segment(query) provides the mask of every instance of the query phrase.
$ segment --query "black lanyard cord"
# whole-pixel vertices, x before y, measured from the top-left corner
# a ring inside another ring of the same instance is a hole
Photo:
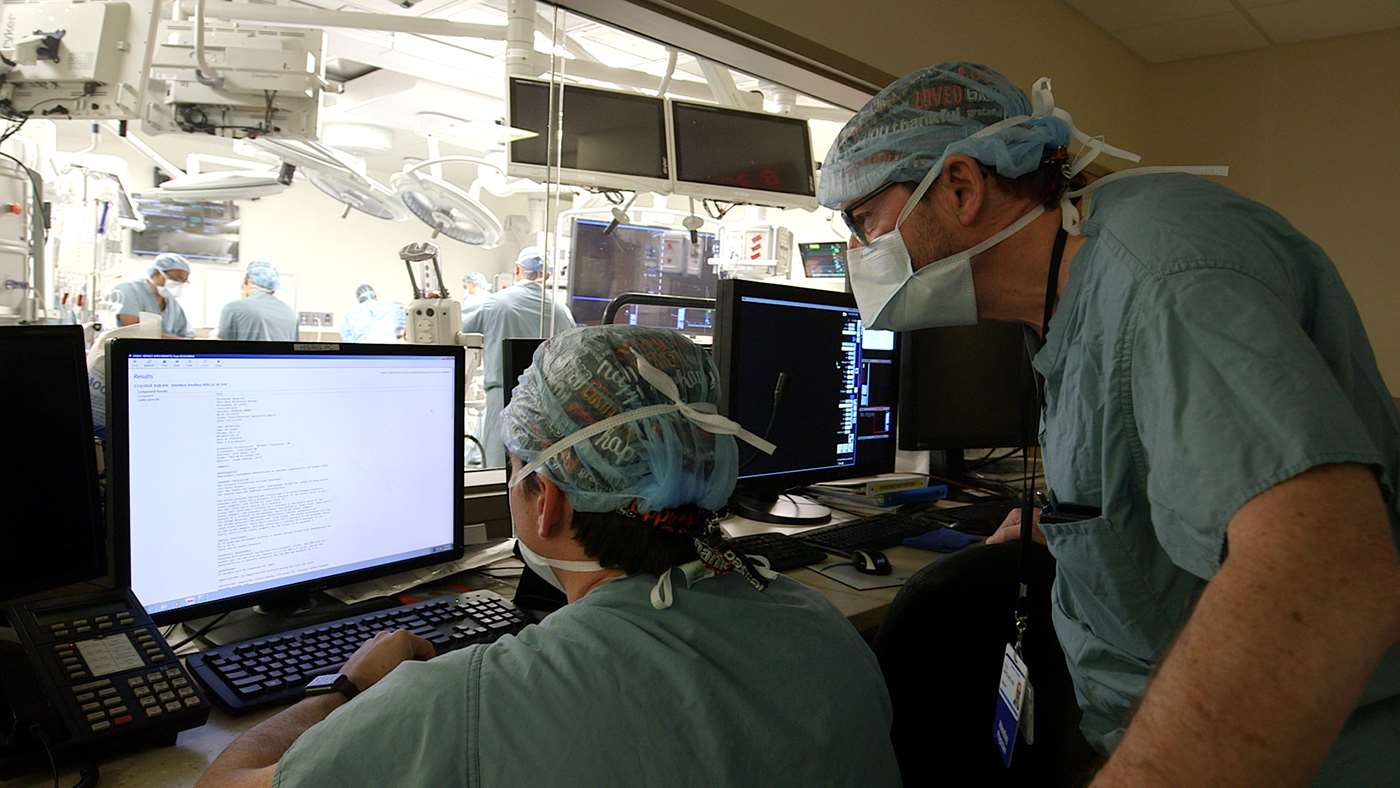
[[[1023,636],[1029,620],[1028,598],[1029,588],[1029,558],[1032,547],[1034,526],[1034,478],[1031,467],[1029,446],[1031,442],[1030,429],[1024,429],[1023,441],[1027,444],[1023,450],[1024,495],[1021,504],[1021,518],[1018,595],[1015,608],[1016,650],[1021,654]],[[1058,290],[1058,284],[1068,233],[1060,227],[1055,238],[1051,256],[1045,292],[1045,303],[1041,327],[1042,338],[1048,337],[1049,323],[1054,311]],[[1045,404],[1045,380],[1032,366],[1037,404],[1036,412],[1043,415]],[[1028,327],[1026,333],[1026,350],[1029,363],[1034,357],[1030,332]]]

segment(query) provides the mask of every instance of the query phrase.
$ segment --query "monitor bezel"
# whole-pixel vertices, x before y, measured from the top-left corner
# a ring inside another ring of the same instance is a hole
[[[549,183],[554,177],[558,184],[588,188],[634,191],[638,190],[666,194],[673,191],[675,170],[673,137],[670,122],[670,116],[663,99],[627,91],[621,91],[525,77],[508,77],[505,94],[507,122],[514,126],[514,87],[516,83],[532,83],[548,87],[552,97],[555,88],[565,91],[582,91],[615,95],[634,101],[655,104],[661,120],[662,145],[665,157],[663,164],[665,177],[619,173],[552,166],[519,161],[514,158],[514,143],[506,143],[506,174],[510,177],[526,178],[541,183]]]
[[[410,569],[459,560],[464,554],[464,463],[465,349],[459,346],[381,344],[207,341],[140,339],[117,339],[108,347],[108,401],[109,429],[107,464],[109,475],[109,512],[115,538],[114,551],[118,587],[131,587],[129,463],[128,361],[133,354],[201,355],[206,354],[384,356],[451,356],[454,364],[454,467],[453,548],[447,551],[264,590],[149,614],[156,624],[173,623],[230,611],[291,595],[303,594],[398,573]]]
[[[819,206],[816,197],[816,164],[812,152],[811,128],[807,121],[792,117],[671,99],[667,101],[667,122],[672,142],[672,161],[671,170],[675,193],[679,195],[720,200],[742,204],[813,210]],[[773,191],[720,185],[699,181],[686,181],[681,176],[682,166],[679,139],[681,128],[675,117],[678,108],[695,109],[716,114],[760,118],[766,121],[795,124],[801,126],[807,151],[808,190],[802,193]]]
[[[737,305],[743,297],[769,298],[857,309],[854,296],[843,292],[739,279],[724,279],[719,282],[713,356],[720,376],[719,412],[727,416],[737,392],[737,382],[731,374],[734,366],[734,341],[743,329],[743,321],[738,316]],[[857,452],[857,463],[847,466],[746,477],[740,474],[737,482],[741,487],[767,489],[786,489],[827,481],[875,475],[893,472],[898,448],[896,435],[888,460],[875,463],[862,463]],[[902,336],[896,332],[894,349],[890,353],[895,375],[902,378]],[[897,385],[894,423],[898,424],[899,404]],[[800,392],[788,392],[786,396],[800,395]]]
[[[0,603],[42,594],[71,584],[104,578],[108,570],[109,528],[101,510],[96,448],[93,442],[94,428],[92,418],[91,395],[82,327],[69,325],[26,325],[0,327],[0,331],[45,339],[67,337],[72,351],[74,381],[80,384],[81,392],[79,396],[85,406],[76,414],[82,434],[88,436],[86,451],[79,459],[85,479],[82,490],[71,493],[78,497],[75,502],[86,506],[91,515],[92,540],[91,553],[82,561],[63,561],[63,572],[51,573],[43,581],[23,586],[0,577]],[[11,385],[30,385],[30,381],[12,380]],[[10,523],[17,527],[27,527],[31,524]]]

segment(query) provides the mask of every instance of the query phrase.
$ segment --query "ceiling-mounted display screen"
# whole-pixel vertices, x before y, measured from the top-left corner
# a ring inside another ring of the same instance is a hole
[[[670,172],[665,121],[665,102],[660,98],[572,85],[555,84],[553,112],[561,116],[562,138],[550,138],[551,100],[550,82],[512,78],[509,85],[509,126],[536,133],[535,137],[509,143],[509,175],[544,181],[551,176],[550,166],[557,166],[561,183],[628,189],[641,187],[659,191],[670,191]],[[558,151],[550,151],[551,143],[561,146]]]
[[[791,207],[815,207],[815,178],[810,134],[807,122],[803,119],[673,101],[670,106],[675,148],[677,193],[724,200]]]

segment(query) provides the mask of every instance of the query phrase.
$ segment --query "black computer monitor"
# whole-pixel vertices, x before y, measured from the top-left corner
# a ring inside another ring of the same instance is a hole
[[[260,604],[272,608],[288,607],[311,591],[461,558],[463,551],[463,456],[464,350],[459,347],[397,345],[117,340],[110,351],[109,412],[113,420],[110,462],[118,574],[159,624]]]
[[[676,190],[678,194],[781,207],[816,208],[815,171],[809,125],[804,119],[671,100],[671,118],[676,160]]]
[[[904,371],[900,384],[899,448],[939,453],[941,475],[963,476],[962,454],[965,449],[1035,446],[1039,420],[1034,377],[1028,359],[1023,328],[1020,324],[989,321],[966,327],[934,328],[905,333],[902,351]]]
[[[771,457],[741,444],[740,491],[730,508],[743,516],[777,522],[799,522],[810,518],[787,505],[794,502],[779,494],[795,486],[893,471],[896,446],[895,431],[900,359],[898,334],[864,329],[854,298],[850,294],[742,280],[725,280],[720,283],[714,351],[722,382],[721,412],[779,446]],[[775,392],[781,377],[783,391],[774,408]]]
[[[671,189],[664,102],[661,98],[633,93],[511,77],[508,83],[508,118],[512,127],[536,133],[533,137],[508,144],[508,175],[589,187],[628,189],[646,188],[668,193]]]
[[[0,365],[7,381],[0,388],[0,411],[8,415],[5,448],[0,453],[0,476],[4,513],[0,520],[0,601],[23,597],[105,574],[106,532],[100,513],[96,459],[82,328],[77,326],[0,327]]]
[[[589,219],[574,219],[568,291],[570,308],[578,325],[598,325],[609,302],[618,294],[632,292],[711,298],[715,295],[718,278],[708,260],[719,255],[719,241],[714,233],[697,233],[697,242],[692,244],[688,230],[622,223],[607,233],[608,222]],[[713,329],[713,311],[706,309],[644,305],[631,305],[624,308],[615,322],[675,329],[690,335],[710,335]]]
[[[535,352],[546,340],[542,338],[507,338],[502,341],[502,353],[504,405],[509,405],[515,388],[524,372],[532,363]]]
[[[847,242],[823,242],[821,243],[800,243],[799,249],[807,278],[844,278],[847,274]]]

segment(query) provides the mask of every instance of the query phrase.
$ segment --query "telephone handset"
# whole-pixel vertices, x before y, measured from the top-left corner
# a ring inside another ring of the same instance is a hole
[[[57,759],[95,759],[136,748],[173,743],[178,732],[204,724],[210,712],[207,701],[130,590],[120,589],[55,600],[11,605],[3,611],[21,646],[27,670],[17,670],[9,663],[18,661],[15,645],[8,643],[9,660],[0,676],[0,700],[11,709],[8,721],[9,746],[0,746],[0,778],[46,761],[41,748],[35,758],[33,739],[40,737]]]

